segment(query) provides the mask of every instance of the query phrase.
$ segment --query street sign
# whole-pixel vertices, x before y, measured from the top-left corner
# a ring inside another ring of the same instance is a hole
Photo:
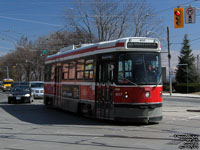
[[[47,54],[47,50],[43,50],[42,53],[43,54]]]
[[[185,8],[185,22],[186,24],[195,23],[196,21],[196,11],[195,7],[190,7],[192,6]]]

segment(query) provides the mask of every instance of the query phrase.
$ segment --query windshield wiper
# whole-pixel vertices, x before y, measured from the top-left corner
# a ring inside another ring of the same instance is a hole
[[[121,79],[125,80],[134,85],[139,86],[139,85],[133,82],[128,79],[121,76],[118,77],[123,78]]]
[[[153,88],[155,88],[160,84],[162,80],[161,81],[162,75],[163,74],[159,74],[159,82],[157,82],[156,86]]]

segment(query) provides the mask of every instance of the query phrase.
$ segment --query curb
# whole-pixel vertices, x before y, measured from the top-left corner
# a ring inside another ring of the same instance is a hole
[[[200,110],[195,110],[189,109],[186,111],[191,112],[200,112]]]
[[[163,93],[163,96],[175,97],[185,97],[196,98],[200,98],[200,95],[188,94],[184,94],[174,93],[173,92],[171,96],[170,95],[169,93]]]

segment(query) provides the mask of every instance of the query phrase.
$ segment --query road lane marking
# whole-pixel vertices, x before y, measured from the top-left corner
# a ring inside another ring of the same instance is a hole
[[[200,115],[198,115],[196,116],[188,117],[188,119],[190,119],[199,118],[200,116]]]

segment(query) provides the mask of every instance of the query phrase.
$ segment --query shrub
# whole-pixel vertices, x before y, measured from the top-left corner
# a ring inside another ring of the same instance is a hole
[[[188,93],[199,92],[200,90],[200,83],[190,83],[187,85],[187,83],[177,83],[174,87],[176,92],[183,93],[187,93],[187,87],[188,85]]]
[[[169,83],[165,82],[163,82],[163,91],[165,91],[169,92],[170,91],[170,87]],[[172,90],[174,91],[175,90],[174,87],[176,84],[175,82],[172,82]]]

